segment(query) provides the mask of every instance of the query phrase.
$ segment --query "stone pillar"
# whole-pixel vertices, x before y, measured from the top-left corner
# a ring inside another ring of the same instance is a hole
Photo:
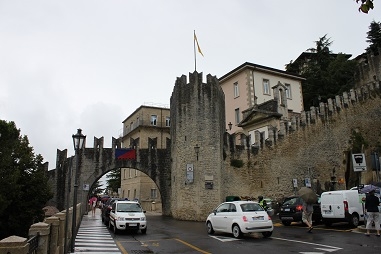
[[[343,92],[343,102],[344,108],[348,108],[349,104],[349,97],[347,92]]]
[[[316,108],[313,106],[311,106],[310,109],[310,122],[312,123],[316,123]]]
[[[59,240],[60,224],[60,220],[59,218],[55,216],[52,216],[45,219],[45,223],[49,224],[51,228],[50,236],[49,253],[50,254],[55,254],[59,245]]]
[[[49,243],[50,225],[46,223],[42,222],[40,222],[32,225],[29,230],[29,236],[34,236],[38,234],[39,234],[39,239],[37,251],[37,254],[44,254],[48,253]]]
[[[333,100],[332,98],[329,98],[327,102],[328,104],[328,115],[332,115],[334,113],[334,109]]]
[[[342,108],[342,101],[340,96],[338,95],[335,96],[336,107],[336,111],[340,111]]]
[[[9,253],[12,254],[28,254],[29,250],[29,243],[27,243],[27,239],[17,236],[11,236],[6,238],[5,238],[0,241],[0,253],[5,254]]]
[[[65,239],[67,239],[69,237],[70,233],[71,224],[67,224],[67,230],[68,232],[65,231],[65,223],[69,223],[70,220],[66,221],[66,210],[63,211],[56,214],[54,215],[59,218],[59,231],[58,238],[59,254],[63,254],[64,253]],[[68,247],[68,243],[69,243],[67,240],[66,244]],[[69,219],[71,215],[69,211]],[[64,234],[67,233],[67,235]]]
[[[255,141],[254,145],[260,147],[261,143],[260,145],[260,133],[257,129],[254,133],[255,135]]]

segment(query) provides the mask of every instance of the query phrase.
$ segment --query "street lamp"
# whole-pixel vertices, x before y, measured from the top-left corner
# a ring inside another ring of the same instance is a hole
[[[78,181],[78,177],[79,157],[79,152],[84,146],[86,136],[82,134],[82,130],[78,129],[76,134],[72,135],[75,153],[76,159],[76,165],[74,179],[75,177],[74,188],[73,205],[72,226],[71,248],[71,252],[74,253],[75,240],[76,230],[76,219],[77,201]]]

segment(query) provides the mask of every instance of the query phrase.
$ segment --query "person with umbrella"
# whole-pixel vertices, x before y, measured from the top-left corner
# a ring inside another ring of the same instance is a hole
[[[380,237],[380,228],[379,215],[379,211],[378,207],[380,203],[380,202],[379,198],[375,196],[375,189],[371,189],[366,197],[365,204],[365,211],[368,217],[366,227],[367,233],[364,235],[369,236],[370,236],[370,230],[372,227],[372,223],[374,223],[377,232],[376,236]]]
[[[313,204],[317,202],[317,196],[310,187],[302,187],[299,191],[300,196],[303,200],[303,205],[302,220],[308,227],[308,232],[311,232],[313,228],[312,224]]]

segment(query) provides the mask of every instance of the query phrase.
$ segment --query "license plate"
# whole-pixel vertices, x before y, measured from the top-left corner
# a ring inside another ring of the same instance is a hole
[[[253,219],[254,221],[259,220],[264,220],[264,216],[259,216],[257,217],[253,217]]]
[[[284,211],[289,212],[290,210],[290,208],[285,208]]]
[[[333,212],[330,210],[325,210],[324,213],[327,214],[331,214]]]
[[[130,223],[129,225],[130,227],[137,226],[137,223]]]

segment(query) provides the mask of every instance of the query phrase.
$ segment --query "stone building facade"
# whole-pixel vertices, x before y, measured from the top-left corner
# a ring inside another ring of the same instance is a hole
[[[170,112],[169,107],[165,107],[153,105],[142,105],[123,121],[123,135],[121,139],[123,148],[130,148],[135,147],[148,149],[149,144],[149,140],[155,140],[157,150],[158,149],[166,149],[166,140],[170,138]],[[161,197],[160,192],[155,182],[146,174],[134,168],[121,168],[121,189],[120,196],[131,200],[138,199],[145,210],[150,211],[154,210],[161,213]]]

